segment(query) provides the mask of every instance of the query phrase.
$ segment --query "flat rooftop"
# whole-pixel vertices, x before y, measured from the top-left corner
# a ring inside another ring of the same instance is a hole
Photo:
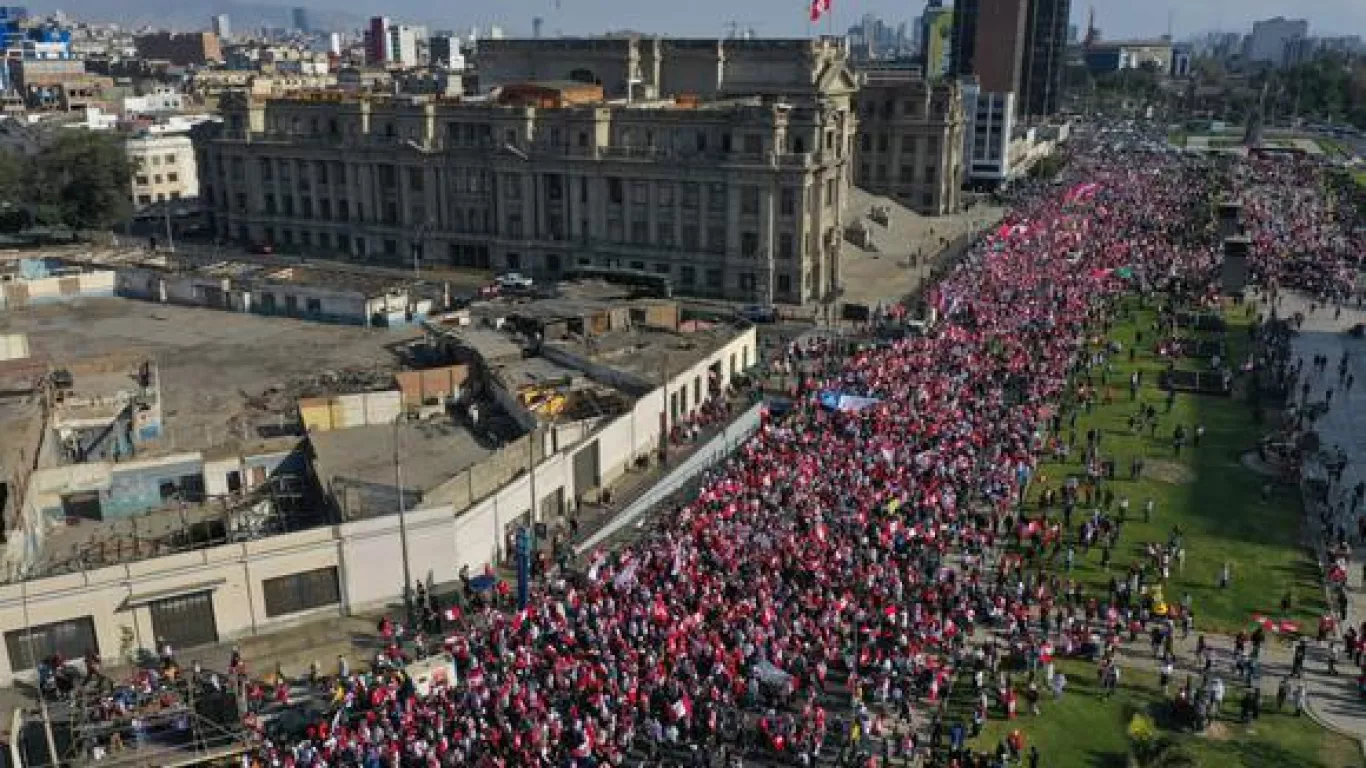
[[[672,332],[639,327],[628,330],[595,335],[588,340],[562,340],[547,342],[547,346],[554,347],[620,371],[632,374],[643,381],[658,383],[663,376],[672,377],[692,367],[733,338],[740,329],[730,323],[689,320],[685,325],[693,330],[686,332]]]
[[[395,500],[395,438],[397,434],[404,497],[411,505],[456,475],[480,463],[495,452],[493,448],[483,446],[467,428],[448,419],[442,418],[429,421],[404,421],[396,428],[391,425],[376,425],[319,432],[310,435],[316,473],[325,490],[330,491],[349,520],[397,511]]]
[[[154,303],[116,298],[99,298],[60,304],[32,306],[6,315],[8,333],[27,333],[31,351],[60,367],[63,362],[113,354],[142,355],[156,361],[160,382],[164,437],[148,445],[138,458],[188,451],[220,451],[241,444],[251,444],[292,424],[297,398],[337,391],[361,391],[388,380],[402,367],[390,347],[421,337],[419,329],[370,329]]]

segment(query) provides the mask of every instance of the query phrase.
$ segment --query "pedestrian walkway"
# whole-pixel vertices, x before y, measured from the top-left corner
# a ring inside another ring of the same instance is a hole
[[[1334,392],[1327,412],[1313,423],[1324,448],[1342,447],[1349,460],[1340,482],[1331,487],[1329,499],[1334,525],[1344,528],[1355,545],[1347,572],[1348,615],[1342,629],[1366,622],[1366,585],[1361,581],[1366,560],[1366,540],[1357,539],[1357,523],[1348,506],[1343,515],[1337,513],[1338,502],[1349,501],[1355,484],[1366,481],[1366,340],[1352,337],[1347,331],[1357,323],[1366,322],[1366,311],[1343,308],[1339,317],[1331,307],[1321,306],[1310,312],[1312,301],[1302,295],[1287,293],[1276,308],[1280,317],[1287,318],[1300,311],[1306,317],[1293,343],[1294,355],[1306,361],[1301,381],[1309,381],[1308,403],[1325,402],[1329,388]],[[1343,664],[1337,676],[1311,675],[1310,710],[1325,726],[1366,740],[1366,701],[1361,697],[1351,664]],[[1358,383],[1348,389],[1338,375],[1337,364],[1344,351],[1349,354],[1348,371]],[[1313,356],[1326,355],[1329,364],[1322,374],[1310,374]],[[1319,509],[1307,509],[1313,530],[1319,530]],[[1320,535],[1315,542],[1323,564],[1324,541]],[[1301,398],[1298,385],[1292,397]]]

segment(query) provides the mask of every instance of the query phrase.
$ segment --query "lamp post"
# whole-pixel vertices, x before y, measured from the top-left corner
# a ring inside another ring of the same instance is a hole
[[[395,479],[397,494],[403,581],[403,588],[402,592],[406,624],[410,631],[414,625],[414,613],[411,596],[411,584],[408,541],[406,525],[406,510],[400,458],[400,428],[403,415],[401,412],[393,421],[393,455]]]

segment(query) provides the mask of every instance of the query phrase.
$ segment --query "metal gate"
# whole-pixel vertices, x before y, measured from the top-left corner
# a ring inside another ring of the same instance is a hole
[[[149,604],[154,632],[157,638],[157,644],[168,643],[176,650],[218,642],[211,590],[189,594],[155,601]]]

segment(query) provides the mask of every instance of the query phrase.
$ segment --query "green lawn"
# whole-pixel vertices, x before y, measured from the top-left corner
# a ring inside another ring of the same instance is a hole
[[[1114,404],[1096,406],[1091,414],[1081,414],[1077,420],[1078,443],[1068,464],[1045,463],[1040,471],[1055,488],[1067,474],[1081,474],[1080,454],[1088,428],[1102,429],[1102,452],[1117,459],[1116,497],[1128,495],[1132,509],[1108,570],[1101,567],[1099,548],[1083,557],[1079,549],[1072,577],[1082,581],[1091,595],[1104,598],[1111,573],[1122,579],[1130,562],[1144,557],[1143,545],[1149,541],[1165,542],[1174,524],[1182,528],[1187,556],[1184,571],[1174,566],[1164,596],[1171,603],[1192,596],[1198,630],[1224,632],[1246,627],[1253,612],[1281,617],[1280,598],[1290,590],[1295,605],[1289,617],[1309,623],[1322,613],[1323,603],[1316,565],[1300,542],[1302,515],[1298,493],[1292,486],[1277,486],[1269,502],[1261,501],[1262,479],[1240,465],[1240,454],[1254,448],[1264,429],[1252,423],[1250,409],[1238,394],[1231,398],[1179,394],[1172,412],[1166,413],[1165,394],[1156,387],[1164,362],[1152,351],[1154,310],[1139,311],[1130,303],[1128,319],[1116,324],[1109,337],[1125,345],[1110,379]],[[1126,419],[1137,407],[1129,398],[1127,379],[1134,368],[1143,372],[1140,400],[1154,403],[1160,416],[1156,436],[1131,434]],[[1242,361],[1247,344],[1247,320],[1241,310],[1228,317],[1230,360]],[[1198,449],[1188,443],[1178,460],[1171,446],[1172,429],[1182,423],[1190,434],[1201,423],[1207,431]],[[1127,480],[1130,459],[1137,454],[1146,460],[1144,476],[1137,482]],[[1217,576],[1224,561],[1232,565],[1232,581],[1229,589],[1218,589]],[[1157,511],[1151,523],[1143,523],[1141,511],[1147,498],[1155,499]],[[1140,327],[1145,333],[1134,363],[1129,363],[1128,352]],[[1206,361],[1188,360],[1180,366],[1192,368]],[[1036,500],[1039,486],[1036,481],[1030,501]]]
[[[1353,172],[1353,178],[1359,186],[1366,187],[1366,169],[1361,170],[1357,170]]]
[[[1101,698],[1093,664],[1066,660],[1057,666],[1068,678],[1067,693],[1057,702],[1045,690],[1039,717],[1029,715],[1021,695],[1019,719],[1005,722],[995,710],[980,736],[968,744],[978,751],[992,750],[1011,730],[1019,729],[1041,751],[1041,764],[1053,768],[1124,768],[1128,748],[1126,728],[1133,713],[1147,714],[1193,753],[1201,767],[1290,768],[1357,768],[1363,765],[1360,747],[1355,741],[1320,729],[1311,719],[1273,711],[1274,701],[1264,701],[1262,717],[1247,726],[1238,722],[1238,698],[1242,692],[1231,686],[1222,717],[1203,734],[1174,730],[1169,700],[1162,696],[1155,673],[1125,668],[1118,693],[1108,699]],[[971,680],[960,680],[950,712],[970,723]],[[1173,690],[1184,680],[1179,677],[1174,681]]]
[[[1108,570],[1101,568],[1098,548],[1083,557],[1079,549],[1071,576],[1084,582],[1089,595],[1104,599],[1111,572],[1120,579],[1148,541],[1164,541],[1174,524],[1182,528],[1187,556],[1184,571],[1174,568],[1164,596],[1173,603],[1191,594],[1198,632],[1228,632],[1249,626],[1254,611],[1281,618],[1280,597],[1291,590],[1295,605],[1289,615],[1311,628],[1324,607],[1315,564],[1301,541],[1302,510],[1296,488],[1278,485],[1267,503],[1261,500],[1262,479],[1242,466],[1240,458],[1269,427],[1256,425],[1239,389],[1232,398],[1179,395],[1171,412],[1166,413],[1165,394],[1157,388],[1158,375],[1165,365],[1153,350],[1155,310],[1139,310],[1136,299],[1128,299],[1108,337],[1125,345],[1109,381],[1113,401],[1077,418],[1078,456],[1089,427],[1103,430],[1102,453],[1116,458],[1116,495],[1131,499],[1129,518]],[[1197,755],[1200,766],[1263,766],[1279,768],[1338,768],[1363,765],[1357,742],[1324,731],[1308,719],[1268,713],[1250,727],[1231,722],[1241,692],[1231,685],[1226,718],[1204,735],[1173,731],[1169,707],[1157,686],[1154,666],[1124,669],[1121,692],[1108,701],[1099,698],[1093,664],[1067,660],[1058,665],[1069,677],[1068,695],[1056,703],[1045,689],[1042,715],[1005,723],[994,710],[985,732],[970,745],[979,750],[990,750],[1014,727],[1040,748],[1046,766],[1124,766],[1128,746],[1125,726],[1135,712],[1147,713]],[[1139,400],[1154,403],[1161,418],[1156,436],[1131,434],[1126,418],[1137,409],[1128,392],[1129,373],[1138,368],[1144,375]],[[1244,309],[1226,311],[1228,358],[1235,366],[1243,360],[1249,343]],[[1032,506],[1043,482],[1055,488],[1067,474],[1083,472],[1079,461],[1043,464],[1029,496]],[[971,679],[960,676],[946,719],[970,721]],[[1192,433],[1199,423],[1207,429],[1199,449],[1188,444],[1176,458],[1170,436],[1178,422]],[[1129,460],[1136,454],[1146,458],[1144,478],[1128,481]],[[1225,561],[1232,563],[1232,583],[1228,589],[1217,588],[1217,574]],[[1143,503],[1151,496],[1158,510],[1152,522],[1142,523]],[[1209,362],[1191,359],[1178,365],[1191,370]],[[1128,349],[1137,346],[1136,362],[1129,363]],[[1143,329],[1144,343],[1134,345],[1137,329]]]

